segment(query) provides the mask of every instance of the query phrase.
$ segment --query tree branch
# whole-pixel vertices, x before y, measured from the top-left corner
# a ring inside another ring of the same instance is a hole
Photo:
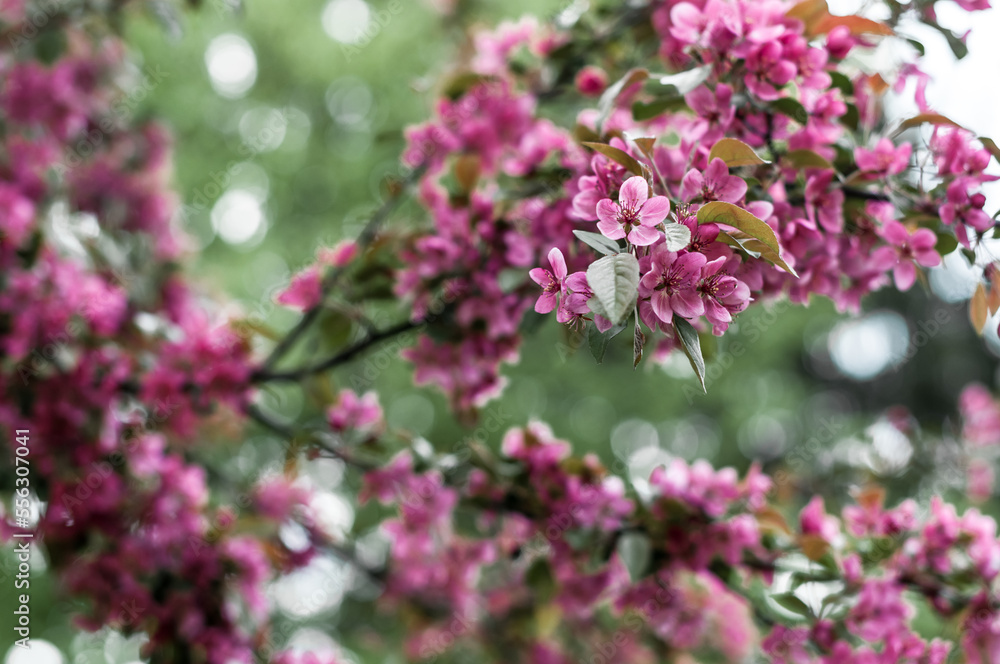
[[[424,323],[416,321],[407,320],[384,330],[372,332],[361,341],[344,349],[330,357],[312,364],[288,371],[269,371],[264,368],[255,371],[251,376],[251,382],[255,383],[274,382],[297,382],[306,377],[324,372],[348,361],[379,343],[406,332],[420,327]]]
[[[356,240],[359,249],[364,250],[373,242],[381,226],[402,200],[404,192],[426,172],[428,164],[425,162],[413,170],[402,182],[399,189],[390,196],[373,215]],[[268,372],[291,349],[316,319],[323,307],[322,302],[306,311],[299,321],[274,348],[261,367],[260,372]],[[346,267],[333,268],[326,274],[321,285],[321,291],[324,297],[340,279]]]

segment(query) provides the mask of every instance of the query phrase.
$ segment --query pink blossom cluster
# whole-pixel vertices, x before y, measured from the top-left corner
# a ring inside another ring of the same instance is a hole
[[[721,335],[750,303],[783,295],[803,304],[815,294],[831,298],[840,310],[858,311],[862,297],[889,284],[908,291],[922,270],[941,264],[939,234],[953,234],[967,248],[994,225],[983,209],[982,186],[991,154],[970,132],[947,125],[927,106],[919,60],[904,63],[890,83],[875,75],[845,76],[843,62],[892,32],[870,19],[810,13],[787,2],[671,1],[655,2],[648,20],[664,64],[679,75],[662,77],[662,93],[647,70],[629,70],[620,85],[611,87],[606,62],[588,64],[571,77],[583,98],[605,92],[597,107],[584,108],[563,128],[542,114],[549,97],[539,81],[551,76],[572,33],[557,33],[528,21],[476,34],[471,64],[447,86],[431,120],[409,130],[405,165],[426,167],[418,191],[434,228],[405,239],[395,292],[413,303],[413,317],[437,329],[403,354],[416,365],[417,381],[439,386],[460,410],[473,410],[502,390],[501,363],[517,361],[520,329],[531,306],[577,329],[591,321],[601,333],[624,321],[608,320],[586,272],[600,255],[573,232],[601,233],[607,252],[632,253],[641,265],[633,310],[662,350],[676,346],[675,318]],[[922,122],[935,124],[928,151],[936,170],[914,184],[917,155],[907,133],[901,142],[884,124],[880,103],[891,83],[900,86],[915,78]],[[662,111],[639,114],[636,109],[661,103],[658,94],[672,94]],[[681,77],[697,81],[678,93]]]
[[[843,582],[843,590],[829,597],[824,603],[835,608],[811,619],[811,626],[777,625],[761,644],[765,653],[781,664],[830,664],[841,661],[885,664],[946,662],[953,645],[937,639],[928,642],[914,631],[915,610],[908,598],[913,593],[923,595],[932,608],[945,618],[965,609],[960,647],[968,661],[989,662],[999,653],[994,609],[995,597],[988,589],[1000,571],[1000,549],[995,520],[971,508],[959,517],[954,507],[934,496],[927,515],[919,519],[915,502],[909,500],[890,510],[883,507],[884,493],[878,491],[861,493],[858,504],[845,506],[842,517],[848,532],[841,532],[840,520],[825,512],[821,499],[813,499],[800,516],[802,536],[821,543]]]
[[[971,508],[963,514],[936,496],[923,512],[912,499],[887,508],[882,490],[860,491],[838,516],[827,513],[822,498],[814,497],[800,514],[797,528],[788,527],[768,501],[773,482],[754,467],[741,479],[735,471],[675,460],[654,470],[642,499],[606,473],[594,457],[573,458],[569,443],[556,439],[546,425],[536,423],[507,433],[495,466],[471,470],[464,481],[446,483],[440,470],[416,471],[411,455],[398,456],[387,468],[368,473],[365,494],[397,505],[399,518],[386,524],[392,543],[387,579],[396,600],[422,606],[430,597],[443,602],[415,638],[414,652],[439,654],[461,641],[497,638],[497,630],[526,606],[552,605],[562,618],[568,641],[552,638],[523,644],[528,661],[559,661],[572,657],[574,641],[599,653],[609,642],[639,662],[649,657],[648,636],[680,653],[738,662],[759,651],[780,664],[943,664],[957,647],[969,661],[988,662],[1000,654],[1000,620],[993,583],[1000,572],[1000,541],[995,520]],[[916,595],[944,620],[958,615],[962,637],[957,644],[921,636],[914,626]],[[637,569],[627,548],[613,544],[638,535],[649,545],[648,555]],[[753,583],[771,586],[774,610],[744,594]],[[455,529],[460,515],[471,508],[481,515],[458,536]],[[609,632],[603,617],[614,616],[629,628]],[[476,550],[477,543],[490,552],[470,560],[458,552]],[[757,631],[762,610],[773,625],[764,635]],[[791,572],[792,592],[778,593],[778,589]],[[809,583],[825,583],[824,597],[807,588]],[[442,582],[431,589],[422,584],[436,575]],[[437,547],[437,569],[426,555]],[[814,561],[804,569],[800,562],[805,556]],[[460,587],[452,579],[464,571]]]
[[[500,622],[531,603],[550,602],[589,639],[601,639],[600,611],[631,618],[677,649],[710,648],[738,658],[752,651],[757,634],[746,602],[729,591],[708,570],[719,559],[737,566],[750,552],[762,554],[758,524],[749,510],[762,507],[771,481],[754,470],[742,482],[731,468],[717,472],[702,462],[691,467],[679,461],[650,478],[655,492],[648,505],[627,497],[622,480],[608,475],[595,457],[571,458],[569,443],[556,439],[547,426],[537,423],[506,433],[502,447],[505,463],[515,462],[521,469],[504,479],[475,468],[461,487],[444,487],[439,471],[416,472],[411,455],[401,455],[385,468],[367,473],[363,496],[397,504],[399,517],[382,523],[392,540],[387,585],[394,597],[420,606],[439,601],[438,614],[445,616],[417,636],[417,652],[431,646],[435,634],[454,619],[462,622],[462,638],[485,637],[483,621]],[[654,574],[631,581],[620,552],[607,549],[607,536],[648,530],[657,560]],[[456,509],[479,509],[477,531],[460,536],[454,533]],[[630,638],[625,651],[648,652],[641,643]],[[607,551],[595,558],[595,548]],[[537,570],[546,570],[543,582]]]
[[[992,497],[995,487],[995,465],[1000,444],[1000,405],[986,387],[980,384],[971,384],[963,389],[959,399],[959,410],[962,422],[961,437],[965,454],[966,484],[967,493],[975,502],[984,502]]]
[[[397,275],[396,293],[412,303],[414,319],[438,321],[445,317],[457,330],[454,343],[423,336],[403,355],[416,365],[416,382],[436,384],[462,410],[471,409],[498,395],[504,384],[499,377],[500,363],[517,361],[520,322],[534,300],[525,284],[510,288],[503,279],[509,274],[535,266],[540,252],[548,252],[554,241],[565,247],[574,223],[567,217],[569,202],[564,199],[551,203],[545,193],[515,201],[509,212],[501,217],[493,199],[496,194],[494,185],[476,186],[476,182],[503,177],[521,177],[540,168],[568,167],[582,158],[581,149],[574,144],[568,133],[536,115],[536,99],[515,89],[508,75],[473,84],[458,101],[441,100],[435,119],[407,132],[410,146],[403,159],[409,166],[429,165],[420,185],[420,198],[433,220],[434,232],[414,238],[402,254],[404,265]],[[467,180],[458,187],[467,191],[451,191],[446,178],[453,170]]]
[[[248,340],[208,311],[174,269],[187,240],[175,228],[175,196],[168,186],[171,166],[168,134],[160,126],[135,124],[122,112],[124,49],[121,40],[99,30],[100,19],[81,29],[82,15],[51,26],[63,32],[64,51],[49,65],[31,59],[32,50],[16,47],[25,15],[7,2],[0,66],[0,261],[0,427],[5,441],[15,441],[15,430],[30,430],[31,486],[45,506],[33,528],[61,588],[84,608],[75,617],[78,626],[92,631],[106,627],[149,635],[145,652],[165,654],[167,662],[254,662],[271,612],[265,589],[276,573],[307,563],[321,537],[306,512],[309,496],[283,478],[264,485],[242,516],[260,517],[261,529],[241,534],[240,513],[222,506],[235,499],[230,490],[209,485],[204,467],[187,455],[194,445],[225,438],[250,400],[249,378],[252,367]],[[292,518],[302,519],[313,541],[306,550],[288,551],[278,536],[278,526]],[[4,513],[0,535],[6,542],[18,529],[11,513]]]

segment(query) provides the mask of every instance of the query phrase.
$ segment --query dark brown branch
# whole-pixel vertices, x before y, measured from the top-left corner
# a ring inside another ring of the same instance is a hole
[[[376,238],[381,226],[402,200],[404,192],[426,172],[428,164],[424,163],[416,168],[401,182],[398,190],[392,193],[370,219],[356,241],[360,250],[366,249]],[[308,310],[299,321],[274,348],[257,373],[266,372],[273,368],[294,345],[315,321],[323,308],[321,303]],[[333,288],[345,271],[346,267],[331,269],[325,276],[320,290],[324,297]]]
[[[330,357],[312,364],[288,371],[269,371],[265,369],[260,369],[252,374],[251,381],[255,383],[276,382],[297,382],[306,377],[324,372],[349,361],[360,354],[380,343],[406,332],[419,328],[423,323],[408,320],[383,330],[373,332],[357,343],[344,349]]]

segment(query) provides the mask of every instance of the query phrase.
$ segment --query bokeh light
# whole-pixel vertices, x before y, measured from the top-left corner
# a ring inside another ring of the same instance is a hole
[[[835,326],[828,338],[828,347],[832,360],[841,374],[855,380],[862,381],[870,380],[894,365],[898,365],[906,356],[909,345],[909,335],[907,323],[898,313],[887,311],[881,311],[855,319],[842,321]]]
[[[357,44],[363,41],[371,20],[371,9],[364,0],[332,0],[325,7],[322,14],[321,20],[324,31],[335,41],[345,44]]]
[[[205,62],[212,86],[218,94],[231,98],[241,97],[254,85],[257,75],[257,62],[253,48],[245,38],[232,33],[227,33],[214,38],[210,43],[205,54]]]
[[[263,208],[263,202],[255,192],[243,189],[231,189],[221,196],[212,209],[211,218],[213,228],[221,239],[229,245],[256,245],[263,237],[267,229],[267,223]]]

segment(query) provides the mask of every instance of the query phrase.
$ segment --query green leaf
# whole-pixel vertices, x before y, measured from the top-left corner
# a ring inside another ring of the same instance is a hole
[[[740,249],[753,258],[760,258],[760,252],[747,247],[746,244],[751,238],[741,233],[735,232],[720,231],[718,240],[733,247]]]
[[[780,246],[778,240],[771,227],[748,211],[733,204],[721,201],[715,201],[702,205],[697,214],[698,224],[713,223],[727,225],[737,229],[750,236],[759,240],[775,252],[780,252]]]
[[[620,253],[616,255],[603,257],[590,265],[587,270],[588,284],[594,296],[588,303],[594,313],[609,319],[614,324],[620,323],[634,306],[637,294],[640,275],[638,261],[632,254]]]
[[[644,121],[652,119],[659,116],[667,111],[673,111],[688,107],[683,96],[675,95],[670,95],[655,99],[649,102],[635,101],[632,106],[632,111],[633,119],[637,121]]]
[[[937,242],[934,249],[942,256],[952,253],[958,246],[958,240],[952,233],[937,233]]]
[[[737,139],[729,138],[721,138],[712,148],[708,158],[710,163],[715,158],[722,159],[729,168],[767,164],[771,163],[758,156],[751,146]]]
[[[832,169],[833,165],[826,159],[814,151],[806,149],[800,149],[789,152],[782,156],[786,160],[793,166],[797,168],[815,168]]]
[[[711,73],[711,66],[707,65],[669,75],[665,75],[654,78],[652,84],[647,84],[647,91],[654,97],[649,101],[635,101],[632,106],[633,118],[637,121],[644,121],[657,117],[667,111],[683,109],[687,107],[684,96],[705,82]]]
[[[918,52],[921,57],[925,55],[925,48],[923,44],[919,41],[911,38],[907,38],[906,41],[910,43]]]
[[[643,356],[643,351],[646,339],[644,334],[641,329],[638,319],[636,319],[634,328],[633,341],[633,368],[636,369]]]
[[[637,160],[624,151],[604,143],[590,142],[584,142],[583,145],[592,149],[598,152],[626,168],[629,171],[637,175],[643,175],[643,171],[641,166]]]
[[[701,349],[700,339],[697,330],[684,318],[674,315],[673,324],[677,337],[695,372],[705,393],[707,393],[705,381],[705,364]]]
[[[849,77],[841,72],[837,71],[828,72],[831,77],[831,88],[839,89],[847,98],[854,95],[854,87]]]
[[[666,239],[666,247],[668,251],[679,251],[687,247],[691,241],[691,231],[686,225],[678,222],[668,222],[664,225],[664,231]]]
[[[537,600],[539,604],[549,601],[554,596],[556,588],[556,583],[548,562],[545,558],[539,558],[530,566],[525,574],[525,580],[527,584],[534,592]]]
[[[775,252],[761,241],[736,231],[730,232],[720,231],[719,240],[731,246],[737,247],[753,258],[763,259],[784,270],[798,279],[797,273],[781,258],[779,253]]]
[[[798,615],[806,617],[810,617],[812,613],[811,609],[798,597],[793,593],[784,593],[773,595],[772,598],[777,604],[786,610]]]
[[[979,137],[978,139],[983,145],[993,156],[1000,163],[1000,149],[994,140],[986,137]]]
[[[770,102],[770,107],[775,111],[789,117],[799,123],[804,125],[808,120],[808,112],[800,102],[793,98],[787,97]]]
[[[846,106],[846,111],[845,115],[841,117],[840,122],[845,126],[854,131],[858,129],[860,122],[860,116],[858,108],[856,105],[848,103]]]
[[[592,354],[598,364],[602,364],[606,350],[611,340],[625,329],[629,325],[627,320],[614,326],[610,329],[602,333],[592,324],[588,329],[588,341],[590,348]]]
[[[491,77],[486,76],[472,72],[465,72],[457,75],[450,79],[445,85],[443,93],[447,98],[454,101],[461,97],[478,83],[491,80]]]
[[[633,138],[632,140],[644,155],[651,160],[654,158],[654,149],[656,141],[656,137],[639,137],[637,138]]]
[[[968,55],[968,46],[955,33],[932,20],[924,20],[923,22],[941,33],[946,39],[953,53],[957,59],[962,59]]]
[[[36,38],[35,55],[43,64],[53,64],[66,50],[67,45],[65,32],[63,30],[54,29],[41,32]]]
[[[705,65],[688,70],[673,74],[658,77],[658,83],[662,86],[666,87],[671,93],[680,96],[684,96],[704,83],[709,77],[712,71],[712,65]]]
[[[629,573],[631,580],[636,583],[645,576],[650,564],[652,547],[647,534],[636,532],[626,532],[619,537],[616,548],[618,554]]]
[[[604,255],[614,255],[620,253],[621,249],[616,242],[607,238],[601,234],[586,231],[574,230],[573,233],[579,240]]]
[[[636,68],[630,70],[620,79],[604,91],[598,102],[598,119],[597,126],[600,131],[613,110],[618,97],[625,90],[636,83],[646,80],[649,76],[648,70],[640,68]]]
[[[914,128],[923,124],[942,125],[961,127],[958,123],[943,115],[935,113],[923,113],[907,119],[902,122],[893,133],[893,136],[897,135],[908,129]]]

